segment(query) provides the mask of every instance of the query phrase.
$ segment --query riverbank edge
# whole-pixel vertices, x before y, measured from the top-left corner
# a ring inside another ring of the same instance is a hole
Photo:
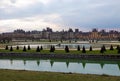
[[[24,58],[40,58],[55,59],[76,59],[91,60],[120,60],[120,55],[119,54],[117,55],[109,54],[111,55],[106,54],[108,55],[102,54],[97,54],[99,55],[95,54],[97,55],[91,54],[53,54],[55,53],[51,54],[47,54],[35,53],[1,53],[0,51],[0,55],[1,59],[3,57],[9,57]]]
[[[0,78],[2,81],[6,81],[10,80],[19,81],[19,80],[26,81],[80,81],[84,80],[85,81],[109,81],[107,80],[114,81],[119,81],[120,79],[120,77],[118,76],[114,76],[102,74],[103,75],[89,74],[83,74],[71,73],[55,72],[48,72],[44,71],[46,72],[36,71],[20,70],[14,70],[4,69],[0,69],[0,74],[1,72],[0,76],[1,74]]]

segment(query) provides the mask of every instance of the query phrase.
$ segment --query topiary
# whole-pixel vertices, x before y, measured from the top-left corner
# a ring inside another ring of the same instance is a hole
[[[88,51],[92,51],[92,46],[90,46],[90,50]]]
[[[113,46],[111,44],[110,49],[110,50],[114,50]]]
[[[12,45],[10,48],[10,51],[13,51]]]
[[[65,52],[68,53],[69,51],[69,50],[68,46],[65,46]]]
[[[78,44],[77,49],[79,52],[80,50],[80,46]]]
[[[24,46],[23,49],[23,51],[27,51],[26,48],[26,46]]]
[[[10,49],[8,47],[8,45],[6,45],[5,50],[6,50]]]
[[[84,46],[83,45],[82,52],[82,53],[86,53],[86,50]]]
[[[40,52],[40,50],[39,46],[37,46],[36,51],[36,52]]]

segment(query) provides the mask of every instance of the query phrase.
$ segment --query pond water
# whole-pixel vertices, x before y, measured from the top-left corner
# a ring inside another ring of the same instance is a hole
[[[50,48],[51,46],[51,45],[56,47],[54,48],[61,49],[65,48],[65,46],[69,46],[67,47],[74,49],[78,47],[78,45],[82,48],[84,46],[86,47],[84,48],[89,48],[91,46],[94,48],[101,47],[103,45],[99,44],[91,44],[88,43],[84,44],[30,44],[30,47],[33,48],[37,48],[37,46],[43,46],[43,48]],[[29,45],[18,45],[20,47],[22,47],[26,46],[27,47]],[[17,46],[17,45],[14,45],[16,46],[12,46],[15,47]]]
[[[100,75],[105,74],[109,75],[120,76],[120,61],[102,61],[86,60],[65,60],[61,59],[63,60],[55,59],[30,59],[26,60],[25,58],[25,60],[19,59],[0,59],[0,69],[8,69],[23,70],[41,71],[45,71],[58,72],[63,72],[68,73],[70,72],[75,73],[90,74],[98,74]]]

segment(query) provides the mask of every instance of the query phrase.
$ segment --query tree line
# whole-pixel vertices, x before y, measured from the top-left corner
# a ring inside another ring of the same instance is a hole
[[[84,45],[82,48],[78,45],[77,47],[77,51],[81,51],[82,53],[86,53],[86,49]],[[31,48],[29,44],[27,47],[25,45],[22,50],[24,51],[22,52],[26,52],[27,50],[31,50]],[[100,50],[100,53],[103,53],[107,51],[105,45],[103,45]],[[51,45],[50,48],[49,52],[54,52],[56,50],[54,45]],[[5,50],[15,51],[14,50],[12,46],[10,46],[10,49],[8,45],[6,45]],[[43,48],[42,46],[37,46],[36,51],[37,52],[39,52],[44,49]],[[70,51],[69,47],[66,45],[64,49],[66,53],[69,53]],[[120,53],[120,46],[118,44],[116,47],[118,53]],[[110,50],[114,50],[113,45],[111,45],[109,49]],[[89,48],[89,51],[93,51],[93,49],[91,45]],[[16,50],[19,50],[19,46],[16,46]]]

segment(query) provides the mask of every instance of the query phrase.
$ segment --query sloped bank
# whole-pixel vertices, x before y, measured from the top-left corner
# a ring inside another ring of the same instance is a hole
[[[0,53],[0,57],[9,57],[24,58],[45,58],[52,59],[50,58],[61,59],[86,59],[91,60],[89,59],[94,60],[95,59],[100,60],[98,59],[103,60],[101,59],[108,60],[120,60],[120,55],[115,55],[109,54],[111,55],[97,54],[99,55],[89,54],[90,55],[86,54],[47,54],[33,53]]]

